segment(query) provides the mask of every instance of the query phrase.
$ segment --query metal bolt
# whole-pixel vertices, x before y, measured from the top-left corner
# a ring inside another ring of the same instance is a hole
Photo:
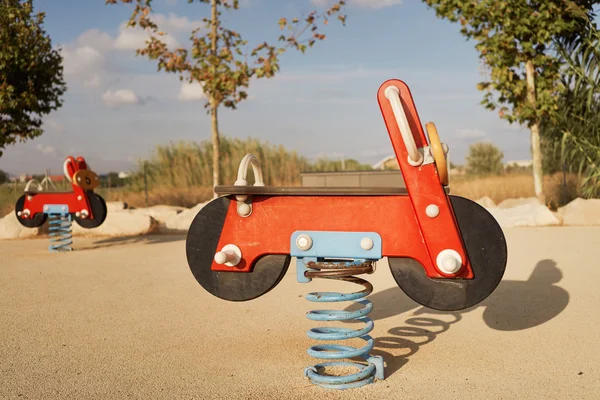
[[[431,204],[426,207],[426,213],[430,218],[434,218],[438,216],[440,211],[438,206],[433,204]]]
[[[360,245],[363,250],[367,250],[367,251],[372,249],[374,245],[374,243],[372,239],[368,237],[365,237],[361,239]]]
[[[28,196],[27,198],[30,202],[32,200],[32,196]]]
[[[296,242],[297,247],[301,250],[305,251],[309,250],[312,246],[312,239],[309,235],[303,234],[299,236],[298,235]]]
[[[241,216],[245,216],[243,217],[250,215],[251,211],[251,209],[249,205],[245,203],[241,203],[238,207],[238,214]]]
[[[446,274],[454,274],[459,271],[462,265],[462,260],[460,256],[456,251],[449,249],[445,249],[438,254],[436,261],[437,266],[440,271]]]
[[[216,253],[214,257],[214,261],[218,264],[222,265],[224,264],[228,266],[234,266],[238,264],[241,260],[241,250],[235,245],[231,244],[227,244],[220,251]]]
[[[18,211],[17,214],[19,217],[22,215],[22,211]]]
[[[82,196],[80,195],[78,195],[77,198],[78,201],[81,201],[82,200]]]

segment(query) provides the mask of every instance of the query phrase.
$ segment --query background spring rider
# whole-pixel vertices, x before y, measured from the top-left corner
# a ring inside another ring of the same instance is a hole
[[[92,171],[86,163],[83,157],[75,158],[70,156],[64,161],[63,168],[65,176],[72,186],[72,191],[44,191],[42,186],[34,180],[30,180],[25,187],[25,194],[18,199],[15,206],[15,211],[18,221],[24,226],[30,228],[39,228],[49,219],[50,252],[71,250],[72,239],[71,226],[73,220],[85,229],[92,229],[101,226],[107,216],[107,208],[104,199],[93,191],[100,183],[98,175]],[[33,188],[32,184],[37,184],[37,188]]]
[[[374,290],[370,283],[358,275],[374,273],[374,264],[386,256],[396,284],[414,301],[428,308],[445,311],[466,309],[481,302],[493,292],[503,276],[507,261],[507,248],[504,235],[498,223],[489,212],[473,201],[449,194],[446,154],[449,148],[441,144],[434,123],[427,123],[427,140],[408,86],[400,80],[387,80],[378,90],[377,98],[389,136],[407,188],[368,187],[265,187],[258,160],[247,154],[240,164],[237,181],[231,186],[217,186],[214,191],[220,195],[201,209],[190,226],[186,243],[186,255],[191,272],[203,288],[214,296],[230,301],[248,301],[266,294],[278,284],[287,272],[291,257],[296,257],[296,280],[304,284],[315,278],[341,280],[361,285],[365,289],[354,293],[322,292],[310,293],[306,296],[309,301],[322,303],[348,301],[359,303],[362,308],[356,311],[318,310],[309,312],[306,317],[315,321],[361,321],[362,327],[357,330],[339,327],[313,328],[307,333],[310,338],[327,342],[361,338],[366,344],[359,348],[334,344],[319,344],[308,349],[308,355],[328,361],[306,368],[305,375],[313,383],[327,388],[344,389],[361,386],[385,377],[382,357],[371,356],[373,321],[367,316],[374,306],[366,297]],[[336,366],[356,366],[359,371],[342,377],[326,373]],[[247,169],[252,166],[256,182],[251,187],[246,180]],[[339,360],[362,358],[365,362],[344,362]]]

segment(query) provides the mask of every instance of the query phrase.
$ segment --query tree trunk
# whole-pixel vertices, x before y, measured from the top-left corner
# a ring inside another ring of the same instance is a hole
[[[218,119],[217,114],[218,106],[215,102],[211,100],[211,122],[212,134],[213,156],[213,161],[212,165],[213,169],[213,199],[219,197],[214,191],[214,187],[219,185],[219,164],[220,155],[219,151],[220,147],[220,143],[218,125]]]
[[[214,187],[219,186],[219,160],[220,156],[219,152],[220,144],[218,126],[218,120],[217,111],[219,105],[212,95],[210,101],[210,107],[212,134],[213,155],[213,199],[219,197],[214,191]],[[217,32],[218,28],[217,13],[217,0],[211,0],[211,52],[215,57],[217,53]]]
[[[533,167],[534,188],[536,197],[537,197],[541,204],[546,204],[545,196],[543,188],[543,180],[542,157],[539,126],[540,126],[539,118],[536,117],[535,121],[529,124],[531,135],[531,147]],[[534,74],[534,67],[533,62],[530,60],[526,62],[527,97],[527,98],[531,106],[535,109],[537,108],[536,99],[535,79]]]

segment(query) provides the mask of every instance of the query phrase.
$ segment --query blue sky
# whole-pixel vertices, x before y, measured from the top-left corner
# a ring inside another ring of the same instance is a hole
[[[429,121],[435,122],[443,142],[449,145],[451,162],[463,163],[469,145],[477,141],[491,141],[505,153],[505,160],[530,159],[529,135],[525,129],[509,124],[479,104],[483,95],[475,86],[483,78],[474,42],[467,42],[459,32],[459,26],[437,18],[434,12],[418,0],[349,0],[347,26],[332,22],[323,31],[328,37],[304,54],[290,51],[282,56],[280,74],[271,79],[254,81],[249,90],[250,99],[242,103],[236,111],[222,110],[220,114],[221,135],[242,138],[251,136],[295,150],[308,157],[353,158],[372,164],[393,152],[376,99],[377,90],[386,79],[403,79],[410,87],[423,124]],[[182,86],[176,75],[157,72],[155,63],[136,56],[134,49],[144,42],[144,33],[123,26],[132,11],[127,5],[105,5],[103,0],[36,0],[36,8],[46,12],[45,28],[56,46],[61,46],[65,59],[65,75],[68,87],[63,107],[45,118],[45,133],[39,138],[7,148],[0,160],[0,169],[15,173],[36,173],[47,168],[58,174],[65,155],[84,156],[98,173],[132,169],[136,159],[149,156],[157,145],[181,140],[201,141],[210,139],[210,121],[204,110],[200,90]],[[244,0],[242,9],[226,16],[226,23],[241,33],[252,45],[264,40],[271,41],[279,35],[278,19],[283,16],[291,18],[310,11],[325,0]],[[204,4],[188,4],[186,0],[154,0],[154,12],[171,39],[183,44],[208,10]]]

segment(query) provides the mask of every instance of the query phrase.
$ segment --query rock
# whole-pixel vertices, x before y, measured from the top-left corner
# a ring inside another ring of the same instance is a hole
[[[135,213],[139,213],[143,215],[146,215],[151,217],[161,224],[165,224],[167,220],[184,211],[188,209],[184,207],[163,205],[157,205],[152,207],[144,208],[139,208],[134,210]]]
[[[127,209],[128,207],[127,203],[118,201],[114,201],[116,202],[106,202],[108,214],[109,213],[116,211],[121,211]]]
[[[158,223],[152,217],[138,213],[132,210],[123,210],[119,211],[108,212],[106,219],[100,227],[92,229],[84,229],[75,222],[73,222],[73,235],[92,236],[134,236],[148,234],[157,229]]]
[[[498,222],[502,228],[517,227],[552,226],[556,226],[561,224],[561,222],[547,207],[540,204],[523,204],[518,206],[510,208],[492,208],[488,210]]]
[[[507,209],[507,208],[511,208],[523,205],[541,205],[539,201],[536,197],[530,197],[528,198],[517,198],[507,199],[503,201],[498,204],[498,208]]]
[[[496,205],[492,199],[487,196],[485,196],[476,201],[476,203],[487,209],[488,208],[494,208],[497,206]]]
[[[14,211],[12,211],[8,214],[0,219],[0,239],[15,239],[33,237],[37,236],[39,234],[40,228],[26,228],[20,224]]]
[[[564,225],[600,225],[600,199],[587,199],[577,198],[565,206],[557,209],[558,213],[563,217]]]
[[[165,224],[166,229],[171,232],[187,232],[193,220],[201,209],[209,202],[204,203],[200,203],[190,209],[188,209],[168,219]]]

